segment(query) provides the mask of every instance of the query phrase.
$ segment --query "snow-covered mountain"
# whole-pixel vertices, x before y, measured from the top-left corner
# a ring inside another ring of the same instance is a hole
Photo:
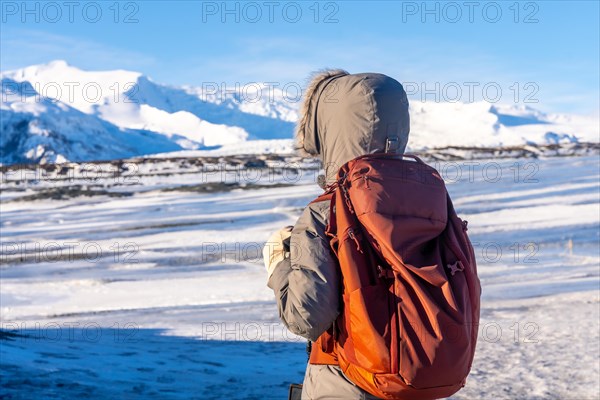
[[[487,101],[468,103],[430,103],[412,102],[410,107],[411,125],[411,135],[408,146],[412,149],[435,148],[450,146],[481,147],[495,147],[518,146],[528,144],[544,145],[549,144],[581,142],[600,142],[600,129],[598,116],[547,114],[528,106],[518,105],[490,105]]]
[[[215,82],[207,82],[200,87],[177,87],[159,84],[141,73],[121,70],[109,71],[85,71],[69,65],[62,60],[0,73],[2,81],[0,163],[80,161],[117,158],[174,151],[205,149],[223,146],[249,152],[259,148],[282,148],[281,139],[291,139],[299,102],[287,98],[281,88],[265,84],[250,84],[229,88]],[[598,117],[546,114],[528,107],[494,105],[484,102],[468,103],[428,103],[412,102],[411,107],[411,149],[451,146],[475,146],[496,147],[529,144],[542,144],[566,142],[597,142],[599,137]],[[276,146],[265,145],[265,140],[278,140]],[[248,142],[260,140],[260,147]],[[291,152],[292,142],[287,140],[287,147]]]
[[[296,105],[285,102],[281,90],[263,85],[242,88],[244,96],[241,100],[239,94],[229,90],[222,95],[217,84],[207,84],[204,88],[184,87],[177,88],[158,84],[140,73],[120,70],[112,71],[84,71],[69,65],[63,61],[55,61],[50,63],[2,73],[2,100],[0,104],[2,115],[2,137],[0,143],[1,163],[77,161],[103,159],[187,149],[196,149],[238,143],[254,139],[278,139],[291,137],[296,114]],[[101,129],[111,133],[98,134]],[[93,144],[94,152],[86,147]]]
[[[122,158],[141,154],[180,150],[182,147],[176,143],[178,137],[174,136],[170,138],[154,132],[140,129],[136,130],[121,128],[93,115],[82,112],[62,102],[56,102],[46,98],[36,99],[35,91],[28,82],[17,86],[15,81],[3,77],[2,82],[2,106],[0,110],[0,159],[3,164],[24,163],[32,162],[47,163]],[[19,87],[17,92],[7,90],[8,87]]]

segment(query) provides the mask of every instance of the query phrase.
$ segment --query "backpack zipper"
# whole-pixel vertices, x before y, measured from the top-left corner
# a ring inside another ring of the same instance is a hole
[[[427,171],[419,170],[416,172],[417,178],[409,178],[407,173],[406,176],[387,176],[383,178],[380,173],[374,170],[364,173],[354,175],[350,181],[351,183],[356,181],[361,180],[365,181],[366,187],[369,190],[368,180],[392,180],[413,181],[421,183],[426,185],[433,186],[438,186],[444,181],[440,178],[436,178],[433,172],[437,172],[434,168],[433,171]]]
[[[394,326],[392,330],[392,341],[390,344],[390,351],[391,349],[390,360],[391,365],[390,372],[393,374],[399,374],[400,368],[401,346],[402,339],[401,338],[400,311],[400,301],[398,300],[399,296],[397,295],[396,284],[397,277],[394,272],[394,278],[392,282],[392,295],[390,301],[391,305],[390,310],[394,316]]]

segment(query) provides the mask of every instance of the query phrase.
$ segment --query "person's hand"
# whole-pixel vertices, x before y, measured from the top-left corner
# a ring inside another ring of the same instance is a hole
[[[291,236],[292,226],[287,226],[272,235],[263,248],[263,256],[268,275],[267,280],[271,277],[277,265],[286,258],[286,253],[289,253],[289,241]]]

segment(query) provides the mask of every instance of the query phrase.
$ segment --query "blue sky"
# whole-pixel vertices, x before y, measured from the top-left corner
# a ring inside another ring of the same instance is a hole
[[[502,102],[525,104],[544,111],[598,113],[600,92],[599,1],[487,2],[358,1],[318,2],[259,1],[253,2],[228,2],[225,7],[221,1],[123,1],[75,2],[71,9],[62,2],[28,2],[25,9],[22,1],[2,1],[0,64],[3,71],[61,59],[83,69],[128,69],[140,71],[161,83],[200,85],[207,82],[225,83],[230,86],[259,81],[277,82],[282,86],[289,82],[303,83],[309,71],[325,67],[341,67],[353,72],[373,71],[386,73],[415,88],[413,97],[434,100],[434,95],[424,96],[422,89],[436,90],[441,99],[458,97],[463,101],[482,98],[484,86],[492,89],[487,96],[495,98],[495,88],[501,88]]]

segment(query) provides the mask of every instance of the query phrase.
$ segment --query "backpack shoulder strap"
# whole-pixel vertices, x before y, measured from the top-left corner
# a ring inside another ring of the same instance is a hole
[[[335,215],[333,211],[335,204],[334,197],[335,199],[335,191],[327,191],[316,198],[309,203],[309,205],[315,203],[326,201],[330,202],[329,203],[330,212],[329,216],[329,220],[325,229],[326,236],[331,237],[335,237],[336,227],[337,225],[335,219]]]
[[[333,199],[333,192],[327,192],[320,195],[309,203],[310,204],[311,204],[323,201],[331,201],[332,197]]]

